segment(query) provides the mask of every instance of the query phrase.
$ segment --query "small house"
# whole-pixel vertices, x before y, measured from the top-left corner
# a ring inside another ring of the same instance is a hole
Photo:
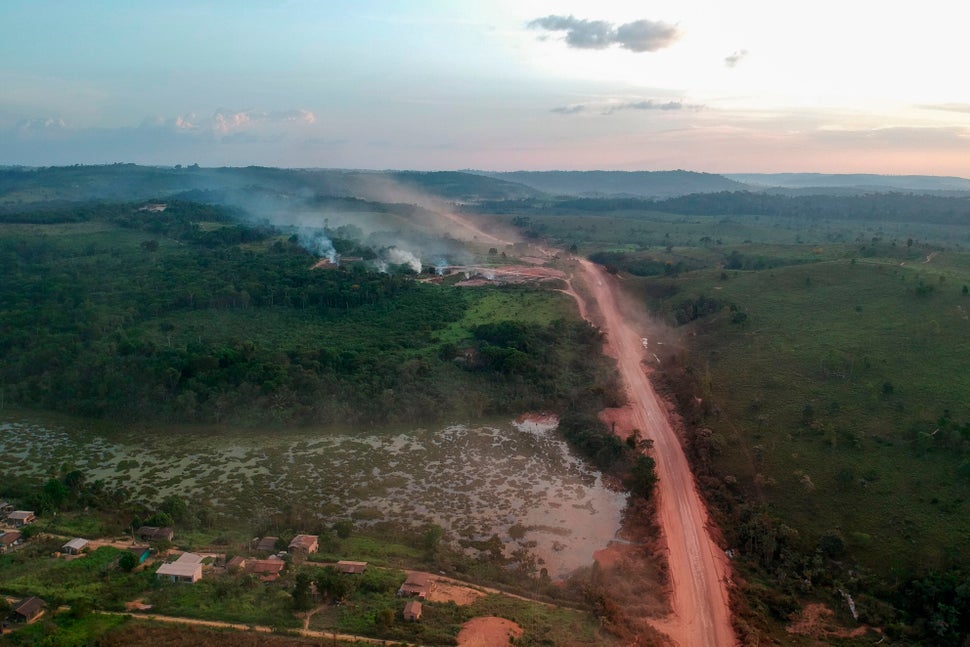
[[[17,531],[10,531],[0,535],[0,554],[4,554],[22,544],[24,540],[22,534]]]
[[[317,552],[318,548],[318,535],[312,535],[298,534],[289,544],[288,549],[290,553],[300,553],[304,555]]]
[[[79,555],[87,548],[89,541],[82,538],[74,538],[61,547],[61,552],[70,555]]]
[[[404,583],[400,587],[397,594],[401,596],[417,597],[423,599],[433,590],[434,586],[429,574],[420,572],[411,572]]]
[[[202,565],[203,557],[193,553],[182,553],[175,562],[162,564],[156,572],[157,577],[162,578],[169,578],[172,582],[189,583],[194,583],[202,578]]]
[[[247,560],[244,556],[237,555],[232,558],[227,562],[226,567],[227,571],[233,573],[243,570],[247,564]]]
[[[349,561],[337,561],[337,568],[340,573],[353,575],[358,574],[363,574],[366,570],[367,566],[367,562]]]
[[[16,510],[7,514],[6,521],[15,527],[23,527],[33,522],[36,518],[33,511]]]
[[[142,526],[135,533],[137,537],[143,541],[150,542],[163,541],[172,541],[174,534],[173,528],[169,527],[164,527]]]
[[[414,599],[406,603],[404,609],[403,614],[405,621],[415,622],[421,619],[422,613],[422,604]]]
[[[23,600],[13,608],[13,616],[15,621],[22,622],[31,623],[41,617],[45,611],[47,605],[42,599],[35,597],[30,597]]]
[[[14,510],[14,506],[6,501],[0,501],[0,515],[5,516]]]
[[[270,536],[266,536],[256,542],[255,549],[258,552],[266,552],[268,553],[275,552],[277,543],[280,539],[278,537]]]
[[[130,546],[127,550],[133,554],[134,554],[137,560],[137,564],[141,564],[145,562],[150,555],[151,551],[149,546],[139,546]]]
[[[266,560],[248,560],[245,567],[246,571],[259,577],[260,580],[265,582],[277,580],[285,566],[285,562],[278,559],[268,559]]]

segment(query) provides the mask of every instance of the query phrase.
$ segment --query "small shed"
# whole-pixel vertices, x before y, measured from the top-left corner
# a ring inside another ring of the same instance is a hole
[[[317,552],[318,548],[318,535],[313,535],[300,534],[295,536],[293,540],[289,544],[288,549],[290,553],[301,553],[306,555],[308,554]]]
[[[150,555],[151,551],[149,546],[130,546],[127,550],[136,556],[138,565],[144,563]]]
[[[72,555],[77,555],[83,552],[87,548],[89,541],[82,538],[74,538],[61,547],[61,552]]]
[[[411,600],[406,603],[404,609],[403,614],[405,621],[413,622],[420,621],[422,614],[422,604],[416,600]]]
[[[167,578],[174,582],[187,583],[194,583],[202,578],[202,565],[203,557],[193,553],[182,553],[175,562],[163,564],[156,572],[156,576],[160,578]]]
[[[17,510],[7,514],[6,520],[15,527],[22,527],[31,523],[36,520],[35,513],[32,511]]]
[[[174,534],[173,528],[169,527],[164,527],[142,526],[135,533],[137,537],[143,541],[149,542],[162,541],[172,541]]]
[[[366,570],[367,566],[367,562],[349,561],[337,561],[337,568],[340,573],[353,575],[358,574],[363,574]]]
[[[418,572],[410,572],[406,580],[399,589],[397,595],[402,596],[417,597],[423,599],[433,590],[434,584],[428,573]]]
[[[18,531],[10,531],[0,535],[0,554],[3,554],[9,551],[23,543],[23,535]]]
[[[31,623],[41,617],[45,611],[47,606],[45,602],[41,599],[36,597],[30,597],[23,600],[13,608],[13,616],[15,621],[22,622]]]

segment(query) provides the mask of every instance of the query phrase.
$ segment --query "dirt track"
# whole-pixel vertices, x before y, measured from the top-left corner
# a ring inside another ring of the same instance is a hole
[[[725,647],[737,644],[731,623],[727,582],[729,567],[724,553],[712,540],[707,530],[708,513],[697,492],[694,480],[681,445],[667,418],[665,409],[654,392],[642,365],[645,352],[641,339],[647,331],[636,330],[621,313],[616,299],[617,279],[591,262],[580,260],[583,278],[596,302],[602,321],[598,322],[607,334],[609,352],[617,358],[619,371],[627,389],[631,427],[639,429],[654,442],[654,454],[657,464],[660,524],[666,537],[673,615],[653,624],[682,647]]]

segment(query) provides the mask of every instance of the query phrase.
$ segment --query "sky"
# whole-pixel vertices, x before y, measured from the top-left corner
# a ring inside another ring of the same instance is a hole
[[[0,5],[0,164],[34,166],[113,163],[439,170],[691,170],[717,173],[792,172],[922,174],[970,177],[970,87],[961,65],[970,58],[964,3],[947,0],[896,2],[865,0],[653,0],[649,2],[488,0],[150,0],[1,0]]]

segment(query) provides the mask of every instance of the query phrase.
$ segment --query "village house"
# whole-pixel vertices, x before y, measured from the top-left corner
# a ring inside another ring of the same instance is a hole
[[[162,564],[156,572],[157,577],[161,578],[168,578],[173,582],[190,583],[194,583],[202,578],[202,565],[203,557],[193,553],[182,553],[175,562]]]
[[[172,541],[174,534],[173,528],[169,527],[164,527],[142,526],[135,533],[137,537],[143,541],[149,542],[162,541]]]
[[[6,518],[8,523],[16,527],[23,527],[35,521],[35,515],[33,511],[28,511],[18,510],[8,513]]]
[[[415,600],[411,600],[406,603],[404,609],[403,614],[405,621],[415,622],[421,619],[422,613],[422,607],[421,603]]]
[[[22,534],[17,531],[10,531],[0,535],[0,554],[4,554],[22,544],[24,540]]]
[[[77,555],[83,552],[87,548],[89,541],[82,538],[74,538],[61,547],[61,552],[70,555]]]
[[[231,573],[239,572],[245,568],[247,563],[247,559],[243,556],[238,555],[233,557],[227,562],[226,567],[227,571]]]
[[[312,535],[299,534],[290,542],[288,549],[290,553],[300,553],[304,555],[317,552],[318,548],[318,536]]]
[[[429,574],[418,572],[411,572],[405,581],[398,590],[397,595],[402,596],[417,597],[423,599],[434,589],[434,584]]]
[[[280,574],[286,565],[284,561],[277,559],[269,559],[267,560],[248,560],[245,565],[245,572],[258,576],[261,581],[266,582],[273,581],[279,578]]]
[[[279,537],[267,536],[255,542],[254,550],[258,552],[275,552]]]
[[[14,510],[14,506],[5,500],[0,503],[0,515],[5,516]]]
[[[337,567],[338,571],[344,574],[348,574],[352,575],[357,574],[363,574],[366,570],[367,566],[367,562],[349,561],[337,561]]]
[[[15,621],[20,622],[32,623],[44,614],[47,605],[42,599],[35,597],[30,597],[23,600],[13,608],[13,617]]]

